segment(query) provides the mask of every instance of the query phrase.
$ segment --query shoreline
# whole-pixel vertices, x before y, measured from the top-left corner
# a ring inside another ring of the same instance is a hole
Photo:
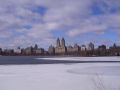
[[[120,57],[120,56],[73,56],[67,55],[55,56],[46,56],[34,55],[0,55],[0,56],[4,57],[8,56],[13,57],[11,56],[15,57],[17,56],[20,57]]]

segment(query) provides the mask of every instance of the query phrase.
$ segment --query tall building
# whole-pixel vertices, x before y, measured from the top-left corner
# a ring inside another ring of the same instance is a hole
[[[65,55],[67,50],[65,45],[65,41],[63,37],[60,41],[59,37],[57,40],[57,44],[55,50],[55,54],[58,55]]]
[[[65,47],[65,40],[66,39],[62,38],[61,43],[61,47]]]
[[[58,38],[56,43],[56,47],[60,47],[60,39]]]

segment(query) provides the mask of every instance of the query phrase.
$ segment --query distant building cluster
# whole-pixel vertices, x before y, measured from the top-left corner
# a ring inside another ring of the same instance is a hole
[[[81,46],[77,44],[74,44],[74,46],[68,45],[70,46],[66,46],[66,43],[64,38],[60,39],[58,38],[56,41],[56,46],[49,46],[48,50],[46,50],[43,48],[39,48],[37,44],[36,43],[34,47],[32,46],[26,48],[22,48],[18,47],[17,49],[4,49],[3,51],[1,47],[0,50],[0,55],[22,55],[20,56],[26,55],[26,56],[30,55],[37,56],[37,55],[44,56],[120,56],[120,46],[115,45],[117,44],[112,44],[114,45],[108,48],[107,49],[106,45],[101,45],[96,48],[95,47],[93,43],[91,41],[87,46],[85,45],[81,45]]]

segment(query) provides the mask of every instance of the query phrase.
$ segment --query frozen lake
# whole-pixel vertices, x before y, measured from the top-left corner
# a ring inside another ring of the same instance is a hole
[[[60,64],[65,63],[63,64],[68,63],[120,63],[120,57],[41,57],[41,58],[38,56],[0,56],[0,65],[18,65],[23,64],[21,65],[26,64],[24,65],[29,64],[27,65],[34,64]]]
[[[120,88],[120,63],[113,62],[109,63],[110,62],[103,63],[97,62],[99,63],[72,63],[46,64],[39,64],[35,65],[31,64],[23,65],[0,65],[0,90],[119,90]],[[99,60],[104,61],[119,61],[120,59],[119,57],[94,57],[89,58],[81,57],[72,57],[70,58],[44,58],[44,60],[50,60],[48,61],[54,60],[56,61],[57,59],[59,60],[76,61],[74,60],[80,61],[84,60],[88,61],[90,60],[94,61]],[[43,58],[35,57],[34,56],[34,60],[43,60]]]

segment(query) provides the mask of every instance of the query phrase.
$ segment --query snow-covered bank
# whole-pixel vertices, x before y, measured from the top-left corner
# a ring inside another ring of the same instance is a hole
[[[51,57],[53,58],[49,57],[51,58],[48,57],[46,58],[35,58],[39,60],[39,59],[48,60],[69,60],[67,61],[71,60],[74,61],[72,60],[81,61],[120,61],[120,57]]]
[[[0,90],[98,90],[98,89],[95,88],[103,88],[104,85],[105,90],[119,90],[120,86],[120,64],[118,63],[96,63],[80,63],[78,64],[53,64],[45,65],[47,64],[41,65],[24,65],[4,66],[0,66]],[[104,89],[99,89],[99,90],[103,90]],[[103,85],[101,85],[102,83]]]

